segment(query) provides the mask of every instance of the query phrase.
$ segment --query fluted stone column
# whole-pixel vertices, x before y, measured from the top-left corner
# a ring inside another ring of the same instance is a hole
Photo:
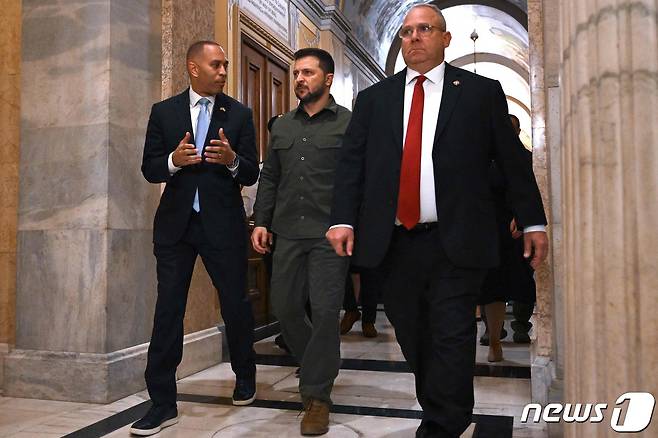
[[[102,402],[113,400],[142,388],[145,346],[150,334],[154,301],[154,266],[151,245],[151,215],[160,191],[143,183],[139,170],[144,131],[150,105],[160,97],[160,2],[155,0],[117,1],[110,0],[54,2],[43,0],[22,1],[22,54],[20,172],[17,266],[16,317],[16,347],[5,360],[5,387],[7,395],[14,396]]]
[[[566,350],[565,402],[606,402],[610,407],[602,424],[566,425],[566,437],[605,437],[619,436],[610,429],[611,408],[620,395],[629,391],[648,391],[658,397],[658,297],[658,53],[657,0],[563,0],[561,5],[562,65],[561,73],[563,142],[562,155],[562,174],[566,284]],[[658,422],[656,418],[643,433],[632,436],[658,437]]]

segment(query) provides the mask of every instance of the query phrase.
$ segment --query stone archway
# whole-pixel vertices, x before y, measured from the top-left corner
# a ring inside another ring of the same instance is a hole
[[[477,5],[490,7],[498,10],[508,15],[518,22],[527,32],[528,28],[528,18],[527,11],[522,8],[518,3],[528,3],[524,1],[502,0],[435,0],[430,2],[443,10],[451,7],[463,5]],[[399,38],[392,37],[391,42],[391,46],[386,57],[385,70],[388,75],[393,74],[396,59],[401,47],[401,42]],[[397,16],[398,20],[397,27],[393,26],[395,29],[400,28],[404,14]],[[404,13],[410,8],[405,8]]]
[[[488,62],[502,65],[512,70],[524,78],[529,78],[529,70],[524,66],[510,59],[495,53],[481,52],[476,52],[477,62]],[[469,54],[452,60],[450,63],[454,66],[459,67],[470,64],[473,58],[473,54]]]

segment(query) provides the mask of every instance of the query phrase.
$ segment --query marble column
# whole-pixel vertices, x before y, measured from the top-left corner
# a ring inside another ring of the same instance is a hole
[[[152,218],[160,193],[159,187],[144,183],[140,168],[145,128],[151,104],[161,99],[161,0],[114,1],[109,0],[57,2],[42,0],[22,1],[21,127],[16,310],[16,347],[5,359],[5,387],[7,395],[106,403],[142,389],[146,347],[150,336],[155,295],[155,266],[152,250]]]
[[[18,197],[18,174],[20,127],[20,72],[21,50],[21,2],[0,0],[0,63],[0,126],[0,130],[4,135],[4,140],[0,144],[0,205],[0,389],[3,385],[4,375],[4,357],[14,343],[15,325],[16,263],[16,244]]]
[[[564,227],[566,335],[565,382],[565,400],[569,402],[600,402],[609,404],[605,420],[600,424],[565,425],[566,437],[607,437],[618,436],[610,427],[611,412],[619,396],[630,391],[647,391],[658,397],[658,374],[655,369],[658,362],[658,256],[658,48],[657,1],[651,0],[561,0],[561,22],[562,193]],[[644,432],[632,436],[658,437],[658,422],[656,418]]]

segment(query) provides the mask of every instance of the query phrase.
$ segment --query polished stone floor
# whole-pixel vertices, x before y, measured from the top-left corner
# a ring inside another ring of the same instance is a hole
[[[299,436],[300,406],[293,360],[278,348],[271,337],[258,342],[256,346],[258,357],[258,400],[250,407],[234,407],[230,403],[234,380],[229,364],[223,363],[183,379],[178,383],[180,423],[164,430],[157,437],[264,437],[271,438]],[[378,312],[377,328],[380,334],[375,340],[362,337],[360,323],[356,323],[351,333],[342,337],[343,365],[335,384],[332,396],[334,403],[328,437],[412,438],[419,422],[420,408],[415,398],[413,376],[408,373],[391,327],[383,312]],[[141,416],[148,407],[146,392],[141,392],[108,405],[102,405],[0,397],[0,437],[22,438],[35,437],[127,437],[130,423]],[[512,344],[510,335],[504,344],[505,361],[491,366],[486,360],[487,348],[478,346],[475,385],[475,420],[462,437],[487,438],[513,437],[538,438],[546,436],[545,429],[540,426],[529,427],[519,421],[523,407],[530,401],[529,346]]]

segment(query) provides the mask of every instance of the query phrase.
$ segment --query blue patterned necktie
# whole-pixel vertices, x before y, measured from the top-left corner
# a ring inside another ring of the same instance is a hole
[[[195,137],[195,145],[199,155],[202,155],[204,145],[208,130],[210,117],[208,109],[209,99],[204,97],[197,102],[201,106],[197,122]],[[196,212],[200,211],[199,195],[197,187],[193,204],[193,208]]]

